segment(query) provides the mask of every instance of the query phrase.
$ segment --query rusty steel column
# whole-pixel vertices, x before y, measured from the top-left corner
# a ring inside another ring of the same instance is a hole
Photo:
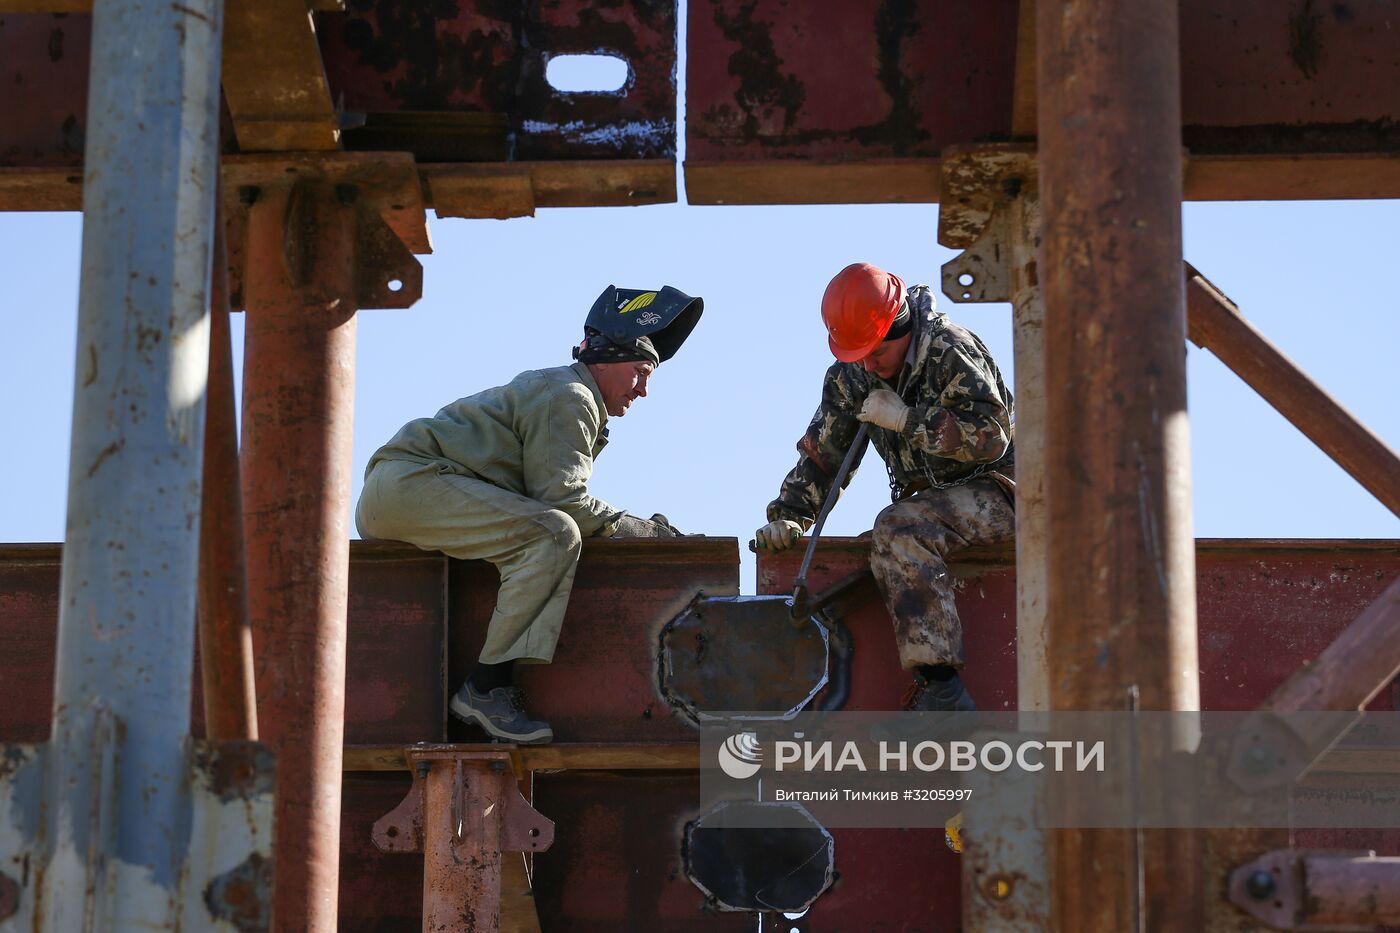
[[[1017,650],[1018,709],[1026,713],[1050,710],[1046,627],[1048,563],[1047,508],[1045,493],[1046,425],[1044,318],[1045,308],[1040,287],[1037,256],[1041,237],[1041,219],[1038,186],[1033,175],[1012,203],[1009,231],[1012,242],[1010,277],[1014,327],[1016,484]]]
[[[227,282],[228,265],[222,212],[216,216],[210,311],[210,339],[204,449],[197,616],[206,736],[209,740],[258,739],[254,682],[251,627],[248,623],[240,482]]]
[[[402,803],[374,823],[370,837],[379,850],[388,853],[422,853],[424,859],[423,930],[435,933],[492,933],[540,928],[533,909],[510,911],[518,922],[502,922],[502,853],[535,853],[547,850],[554,840],[554,823],[540,815],[522,795],[520,787],[519,749],[498,746],[487,752],[473,746],[419,744],[403,751],[416,776]]]
[[[1039,155],[1044,228],[1040,269],[1046,312],[1046,498],[1049,509],[1048,647],[1051,706],[1060,710],[1191,710],[1199,705],[1185,379],[1185,308],[1181,262],[1182,171],[1177,3],[1128,0],[1040,0],[1037,13]],[[1198,856],[1178,833],[1064,830],[1053,833],[1050,856],[1054,927],[1065,932],[1199,929]]]
[[[274,923],[276,929],[330,933],[336,926],[345,663],[349,509],[356,311],[355,247],[357,224],[350,191],[317,181],[301,181],[286,186],[262,188],[249,210],[243,292],[247,311],[244,373],[243,472],[250,617],[253,625],[261,734],[278,754]]]
[[[499,794],[500,778],[487,770],[487,764],[459,759],[433,761],[425,782],[423,930],[427,933],[494,933],[500,925],[501,869],[501,818],[493,804],[504,807]]]

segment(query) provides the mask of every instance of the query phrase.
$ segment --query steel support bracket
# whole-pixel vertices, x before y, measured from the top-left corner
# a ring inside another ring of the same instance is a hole
[[[1282,849],[1266,853],[1232,870],[1228,885],[1229,898],[1232,903],[1273,929],[1296,931],[1365,931],[1400,920],[1400,858],[1376,858],[1374,852]]]
[[[1244,792],[1255,793],[1284,786],[1299,781],[1311,770],[1363,715],[1359,710],[1345,712],[1329,711],[1292,711],[1285,714],[1263,711],[1252,714],[1232,740],[1225,765],[1226,777]]]
[[[186,783],[189,793],[190,835],[173,900],[171,928],[249,932],[270,930],[272,906],[272,854],[275,757],[265,745],[249,741],[205,742],[190,739]],[[58,903],[70,888],[62,883],[76,877],[71,866],[63,866],[64,880],[54,881],[60,870],[50,867],[58,842],[54,833],[65,833],[64,844],[71,847],[78,835],[45,822],[44,814],[51,812],[49,745],[0,745],[0,932],[50,928],[76,915],[94,917],[95,928],[108,928],[115,905],[106,902],[102,878],[115,869],[117,808],[123,800],[118,778],[124,731],[117,717],[107,712],[96,717],[93,733],[92,810],[86,833],[85,863],[75,869],[84,878],[85,904]]]
[[[356,259],[356,278],[357,306],[362,309],[401,309],[409,307],[422,297],[423,268],[408,248],[376,211],[366,206],[358,212]]]
[[[418,168],[410,153],[286,153],[229,156],[224,159],[222,185],[229,259],[229,307],[240,310],[244,305],[242,285],[248,210],[269,189],[309,182],[330,185],[343,204],[354,205],[356,220],[356,300],[358,309],[400,309],[412,306],[422,295],[422,269],[414,255],[432,253]],[[295,251],[306,247],[302,241],[315,238],[297,236],[299,226],[293,209],[288,212],[289,265],[299,262]]]
[[[499,821],[499,852],[543,852],[553,844],[554,824],[533,808],[520,792],[517,780],[523,775],[515,746],[503,746],[501,751],[468,750],[449,745],[419,745],[405,748],[405,757],[414,775],[412,787],[401,803],[372,826],[372,840],[379,850],[388,853],[419,853],[424,852],[427,822],[445,817],[451,820],[453,836],[460,836],[467,821],[462,813],[445,815],[427,813],[426,782],[432,768],[453,768],[454,807],[463,807],[469,789],[466,784],[470,777],[480,782],[473,795],[491,798],[490,816]]]
[[[371,835],[376,846],[385,852],[422,852],[424,869],[423,928],[446,933],[495,933],[501,926],[502,852],[541,852],[552,846],[555,825],[536,811],[520,792],[518,758],[513,746],[489,749],[447,745],[419,745],[405,749],[405,756],[414,774],[413,785],[401,804],[374,824]]]
[[[944,246],[964,251],[942,267],[941,289],[954,302],[1011,302],[1013,295],[1014,248],[1017,241],[1012,225],[1018,222],[1009,208],[1016,200],[1031,191],[1035,183],[1035,148],[1027,144],[1005,144],[948,148],[941,156],[942,194],[939,216],[938,241]]]

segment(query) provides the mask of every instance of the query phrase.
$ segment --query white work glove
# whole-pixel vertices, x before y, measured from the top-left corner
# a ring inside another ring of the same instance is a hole
[[[798,523],[790,520],[775,520],[758,529],[755,534],[756,548],[777,551],[786,550],[798,541],[802,535],[802,528]]]
[[[857,416],[858,421],[870,423],[895,432],[901,432],[907,421],[910,409],[896,393],[887,389],[876,389],[868,395],[861,410]]]

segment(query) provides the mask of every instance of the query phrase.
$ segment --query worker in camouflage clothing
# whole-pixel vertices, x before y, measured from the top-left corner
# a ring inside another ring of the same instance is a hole
[[[372,456],[355,516],[361,537],[400,540],[457,558],[488,560],[500,570],[500,590],[477,665],[449,702],[451,713],[500,739],[522,743],[548,742],[554,737],[548,723],[529,718],[512,680],[514,663],[549,663],[558,640],[584,537],[671,537],[681,534],[660,514],[641,520],[590,495],[587,488],[594,461],[607,442],[609,417],[622,417],[636,398],[645,397],[651,372],[678,350],[702,314],[703,302],[667,286],[656,292],[608,287],[592,307],[573,365],[523,372],[508,384],[452,402],[435,416],[410,422]]]
[[[820,406],[797,446],[800,457],[767,510],[768,523],[756,532],[757,546],[770,550],[791,548],[815,521],[861,422],[869,423],[869,439],[886,464],[894,501],[874,520],[870,565],[893,621],[900,661],[915,678],[905,707],[925,711],[970,711],[976,708],[958,673],[964,664],[963,639],[946,558],[964,547],[1002,542],[1014,536],[1014,473],[1012,398],[991,355],[978,337],[935,310],[934,296],[926,285],[909,288],[897,277],[864,262],[848,266],[833,279],[823,297],[822,314],[837,362],[826,371]],[[851,476],[864,451],[855,452]]]

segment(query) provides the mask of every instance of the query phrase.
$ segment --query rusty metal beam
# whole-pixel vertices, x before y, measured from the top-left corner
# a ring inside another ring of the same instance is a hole
[[[1302,874],[1307,889],[1303,899],[1306,922],[1319,925],[1353,924],[1368,930],[1378,925],[1392,925],[1400,923],[1400,858],[1317,854],[1303,857]]]
[[[676,196],[674,163],[668,160],[603,160],[582,162],[523,162],[455,164],[437,163],[419,164],[417,191],[402,189],[423,233],[410,234],[411,217],[385,216],[414,252],[431,252],[423,216],[424,208],[435,208],[438,217],[501,218],[532,215],[537,208],[638,205],[675,202]],[[82,168],[0,168],[0,211],[77,211],[82,209]],[[224,157],[224,186],[234,197],[239,186],[267,176],[275,159],[282,158],[304,164],[320,159],[349,173],[355,165],[363,169],[385,161],[391,168],[402,162],[412,165],[412,157],[405,153],[337,153],[318,155],[240,155]]]
[[[1234,870],[1230,878],[1230,901],[1273,930],[1349,930],[1364,931],[1400,923],[1400,858],[1376,856],[1372,853],[1317,852],[1282,849],[1268,852]]]
[[[439,217],[498,218],[529,215],[534,209],[546,207],[617,206],[675,202],[674,165],[668,160],[600,160],[583,162],[426,163],[419,166],[428,206],[436,206]],[[836,163],[765,160],[746,162],[685,162],[687,201],[694,205],[844,203],[938,203],[941,199],[939,159],[868,160]],[[1185,200],[1310,200],[1400,198],[1400,157],[1387,154],[1331,155],[1257,155],[1194,157],[1186,164]],[[81,210],[81,167],[0,167],[0,211]]]
[[[917,203],[938,203],[941,199],[938,159],[890,159],[831,162],[767,159],[724,161],[687,160],[685,164],[687,199],[690,204]],[[1318,154],[1195,155],[1186,160],[1183,199],[1188,201],[1371,199],[1400,198],[1400,157],[1390,153]]]
[[[675,202],[675,163],[668,159],[642,160],[479,163],[429,163],[420,165],[425,198],[438,217],[503,218],[534,215],[535,208],[595,206],[624,206]]]
[[[1400,197],[1400,156],[1385,152],[1360,153],[1260,154],[1193,155],[1188,160],[1185,171],[1184,199],[1189,201],[1248,200],[1391,199]]]
[[[249,212],[244,283],[247,308],[243,420],[243,474],[250,616],[254,627],[261,734],[278,752],[274,921],[278,929],[329,933],[336,928],[341,762],[344,708],[348,535],[356,318],[356,210],[329,183],[306,182],[261,190]]]
[[[339,128],[307,0],[252,0],[228,5],[226,13],[222,82],[238,145],[243,152],[336,150],[339,146]]]
[[[890,158],[844,162],[768,160],[721,162],[717,161],[687,160],[684,165],[688,203],[698,205],[757,204],[866,203],[937,203],[940,199],[940,172],[938,158]]]
[[[248,620],[236,414],[227,287],[227,259],[222,212],[216,205],[210,311],[210,337],[203,468],[203,496],[201,513],[198,605],[197,614],[206,737],[211,740],[258,739],[251,628]]]
[[[364,772],[408,770],[410,753],[422,749],[469,752],[480,751],[507,751],[518,773],[537,770],[590,770],[609,771],[632,770],[697,770],[700,764],[699,745],[694,743],[558,743],[542,746],[503,746],[499,744],[467,744],[432,746],[370,745],[346,746],[342,765],[347,772]]]
[[[1293,362],[1244,317],[1236,304],[1187,262],[1188,334],[1192,342],[1214,354],[1393,513],[1400,517],[1400,457]]]
[[[1184,348],[1185,306],[1180,268],[1182,179],[1178,3],[1141,4],[1127,0],[1066,0],[1037,6],[1040,178],[1044,227],[1040,269],[1045,308],[1046,442],[1045,487],[1049,552],[1047,637],[1052,710],[1187,710],[1199,707]],[[1055,929],[1077,931],[1200,930],[1199,861],[1179,837],[1156,832],[1058,830],[1051,835],[1050,875]]]

